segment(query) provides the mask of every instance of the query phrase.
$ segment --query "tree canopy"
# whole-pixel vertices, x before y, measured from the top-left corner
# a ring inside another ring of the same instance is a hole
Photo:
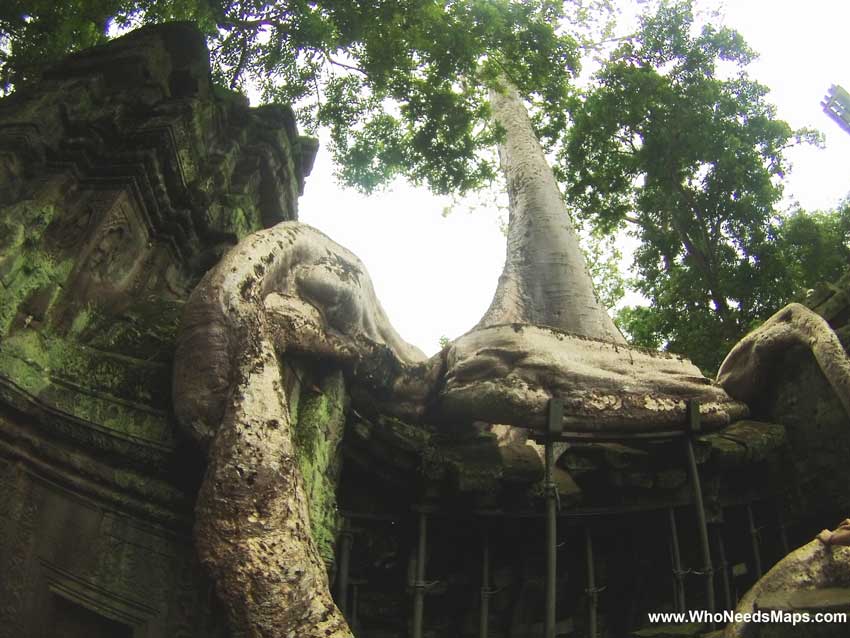
[[[75,0],[67,3],[14,1],[0,12],[3,57],[0,61],[0,81],[6,90],[36,76],[39,69],[65,53],[101,42],[114,30],[171,19],[192,19],[206,32],[216,81],[236,90],[251,82],[261,91],[262,99],[300,105],[299,120],[309,129],[328,126],[341,179],[368,192],[401,174],[440,193],[460,193],[481,185],[496,174],[491,150],[500,134],[489,118],[487,84],[498,75],[507,76],[540,111],[540,119],[556,131],[564,127],[571,75],[578,63],[576,40],[558,27],[569,19],[565,11],[584,12],[581,0],[568,4],[553,0],[514,2],[507,0],[320,0],[308,2],[300,0]]]
[[[768,89],[749,78],[745,68],[755,55],[735,30],[707,25],[697,30],[691,2],[662,2],[657,12],[643,15],[637,33],[618,47],[595,77],[595,82],[573,109],[573,126],[567,131],[559,171],[575,212],[605,235],[626,228],[640,240],[635,255],[635,289],[651,301],[649,307],[627,309],[620,314],[621,324],[637,343],[690,355],[705,370],[715,369],[720,359],[745,332],[789,301],[802,282],[793,278],[792,256],[776,243],[781,235],[789,251],[793,225],[798,236],[806,225],[802,217],[782,227],[777,213],[786,167],[784,152],[791,144],[819,141],[816,132],[794,129],[776,117],[775,109],[766,99]]]

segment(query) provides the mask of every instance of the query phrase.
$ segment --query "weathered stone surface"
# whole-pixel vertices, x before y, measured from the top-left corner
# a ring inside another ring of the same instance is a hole
[[[741,420],[717,432],[701,437],[698,442],[710,446],[709,459],[722,468],[738,467],[755,464],[777,455],[780,450],[786,443],[785,429],[782,425],[746,420]]]
[[[570,474],[565,470],[556,466],[553,469],[552,473],[559,499],[559,503],[562,508],[569,508],[574,506],[581,502],[583,493],[581,489]]]
[[[0,267],[3,293],[0,297],[0,395],[8,403],[29,413],[42,409],[95,425],[103,430],[99,438],[119,454],[161,464],[175,444],[169,422],[171,359],[183,303],[206,268],[248,232],[296,215],[296,200],[316,147],[298,138],[291,110],[280,108],[249,109],[240,96],[217,93],[210,84],[208,56],[201,33],[188,24],[175,24],[139,31],[104,46],[72,56],[47,72],[39,85],[21,89],[0,102],[0,156],[20,167],[20,176],[0,185]]]
[[[242,237],[271,223],[296,217],[296,202],[315,151],[315,142],[298,136],[290,109],[274,106],[251,110],[243,97],[212,87],[204,37],[189,24],[171,24],[142,30],[69,58],[47,71],[39,81],[0,100],[0,512],[4,521],[0,530],[0,636],[77,635],[79,617],[106,635],[222,636],[227,624],[211,603],[209,581],[197,561],[191,534],[195,493],[203,469],[201,459],[177,437],[172,424],[170,382],[176,334],[185,301],[203,273]]]
[[[575,295],[564,282],[582,275],[583,258],[556,245],[572,234],[546,163],[525,164],[521,139],[508,142],[513,220],[505,273],[484,325],[429,361],[391,328],[359,260],[319,232],[296,222],[296,202],[316,144],[297,135],[291,111],[274,105],[250,110],[244,98],[212,86],[202,36],[186,24],[145,29],[57,65],[38,86],[0,101],[0,485],[5,521],[0,524],[2,635],[44,635],[61,613],[52,591],[61,591],[105,619],[156,636],[219,636],[229,630],[210,607],[209,583],[196,563],[188,534],[202,461],[174,435],[171,413],[208,454],[207,474],[197,502],[195,541],[236,635],[346,636],[350,633],[329,595],[326,568],[333,559],[340,446],[385,487],[480,504],[506,494],[526,513],[540,495],[541,447],[525,444],[526,429],[542,426],[549,397],[567,398],[568,429],[654,430],[683,427],[685,398],[700,398],[706,427],[719,427],[745,412],[683,360],[525,324],[498,325],[510,320],[571,327],[586,335],[622,342],[609,319],[593,310],[592,289]],[[643,451],[608,448],[603,457],[611,483],[629,487],[683,483],[682,469],[644,467]],[[568,466],[554,471],[562,507],[574,506],[584,497]],[[520,425],[502,439],[484,432],[479,421]],[[385,615],[404,616],[403,592],[393,591]],[[171,403],[172,362],[181,315],[184,328],[174,370],[175,405]],[[440,587],[476,588],[454,572]],[[549,247],[523,266],[522,255],[541,241]],[[522,121],[514,106],[500,101],[504,116]],[[569,294],[541,294],[543,280]],[[215,264],[187,304],[189,293]],[[42,618],[23,610],[47,609]]]
[[[345,381],[340,370],[308,374],[305,366],[299,375],[300,387],[289,391],[287,395],[297,398],[291,402],[298,411],[294,423],[294,443],[299,469],[304,480],[306,493],[309,504],[311,532],[323,561],[328,567],[335,563],[335,544],[338,526],[337,489],[342,460],[341,446],[346,422],[348,403]]]
[[[788,491],[796,493],[794,507],[809,515],[834,516],[850,507],[850,494],[846,488],[850,477],[850,466],[846,461],[850,452],[850,417],[847,412],[850,393],[850,362],[838,336],[824,318],[798,304],[792,304],[775,315],[761,327],[746,337],[730,352],[718,375],[718,381],[733,396],[749,403],[754,418],[783,425],[789,453],[784,477]],[[848,326],[842,323],[850,313],[836,310],[826,314],[834,316],[835,327],[839,332]],[[824,312],[823,303],[815,307]]]
[[[773,608],[789,611],[801,611],[793,606],[793,601],[823,602],[829,597],[824,594],[830,590],[850,588],[850,547],[827,545],[816,539],[797,549],[776,564],[740,601],[736,611],[743,613],[751,613],[759,609],[769,610]],[[725,638],[751,638],[765,634],[761,632],[761,623],[729,623],[724,634]],[[820,626],[818,636],[846,636],[847,626],[839,622],[831,625]],[[803,635],[799,625],[794,631],[767,635]]]
[[[524,443],[520,444],[505,444],[498,447],[499,453],[502,458],[503,472],[503,479],[506,483],[525,484],[537,482],[543,479],[543,463],[539,455],[533,447]]]
[[[647,469],[650,465],[650,458],[649,451],[616,443],[581,443],[571,445],[559,458],[559,464],[563,465],[568,468],[572,466],[580,467],[584,464],[578,459],[584,459],[592,467],[603,467],[620,470],[627,469]]]

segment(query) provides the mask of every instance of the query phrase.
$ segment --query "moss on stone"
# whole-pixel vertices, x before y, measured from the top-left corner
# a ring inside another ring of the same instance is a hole
[[[329,565],[333,563],[335,554],[334,546],[338,528],[338,517],[336,492],[339,470],[339,448],[345,425],[345,383],[341,371],[325,374],[315,385],[307,384],[302,388],[297,420],[294,427],[294,439],[299,467],[303,477],[309,502],[311,529],[314,540],[324,561]]]
[[[64,283],[73,267],[70,260],[58,261],[42,249],[42,236],[55,214],[55,207],[50,204],[40,204],[29,199],[4,209],[1,213],[5,219],[2,226],[9,234],[0,250],[0,262],[2,269],[0,303],[0,336],[8,334],[13,322],[22,306],[30,296],[43,287]]]
[[[161,364],[141,362],[137,360],[103,353],[53,336],[26,330],[0,342],[0,374],[28,394],[66,413],[104,428],[122,437],[141,439],[167,445],[172,443],[172,435],[164,413],[150,407],[159,403],[164,409],[170,401],[170,370]]]
[[[117,314],[111,314],[101,311],[87,310],[80,314],[86,314],[85,327],[79,334],[80,339],[93,348],[104,351],[119,353],[123,356],[140,358],[146,361],[170,361],[173,354],[175,341],[181,318],[184,302],[162,299],[154,297],[146,297],[138,300]]]

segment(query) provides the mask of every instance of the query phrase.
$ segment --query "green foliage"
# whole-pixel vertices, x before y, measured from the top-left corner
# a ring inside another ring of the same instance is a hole
[[[737,339],[779,308],[792,301],[803,301],[807,292],[821,282],[835,282],[846,272],[850,261],[850,201],[845,201],[836,210],[810,213],[799,210],[771,224],[767,232],[770,239],[760,246],[757,262],[740,264],[740,272],[730,273],[726,283],[750,311],[746,314],[736,307],[737,324],[724,323],[718,312],[704,312],[704,305],[690,300],[682,294],[683,287],[699,278],[699,271],[676,269],[666,278],[653,282],[638,282],[637,288],[652,291],[652,307],[623,307],[617,314],[617,324],[634,343],[653,348],[666,347],[670,350],[688,355],[709,373],[714,371]]]
[[[626,282],[619,265],[623,258],[616,235],[606,235],[594,229],[588,232],[586,228],[579,226],[581,244],[597,297],[604,307],[610,312],[621,302],[626,292]]]
[[[107,42],[110,31],[129,28],[145,22],[193,19],[207,32],[214,32],[214,23],[211,19],[207,3],[199,0],[63,0],[8,0],[0,4],[0,93],[7,92],[13,87],[34,79],[45,67],[71,52]]]
[[[538,106],[538,122],[551,132],[563,128],[571,73],[578,63],[575,40],[558,29],[564,15],[564,3],[553,0],[517,1],[501,0],[235,0],[75,0],[60,3],[37,0],[24,5],[14,0],[12,6],[0,11],[0,36],[5,54],[0,63],[0,79],[6,89],[36,76],[39,69],[65,53],[103,41],[111,25],[119,28],[177,18],[194,19],[208,35],[215,80],[232,88],[244,88],[249,81],[261,91],[263,100],[301,105],[299,115],[306,127],[328,126],[341,179],[368,192],[401,175],[441,193],[470,191],[491,179],[496,170],[491,154],[481,152],[495,144],[500,132],[490,123],[487,99],[488,84],[504,73]]]
[[[846,199],[834,211],[808,213],[798,210],[783,220],[778,230],[775,242],[775,249],[782,259],[796,288],[794,294],[799,297],[804,290],[812,288],[819,282],[833,283],[845,272],[850,264],[850,199]]]
[[[764,99],[768,89],[748,78],[744,67],[755,57],[738,33],[724,27],[705,26],[697,31],[690,0],[660,2],[657,11],[644,16],[635,35],[617,48],[595,79],[595,85],[573,106],[574,123],[560,157],[559,176],[569,185],[567,192],[578,212],[600,232],[611,233],[628,227],[641,241],[635,255],[636,289],[651,301],[649,309],[628,309],[618,317],[623,328],[642,346],[666,345],[669,350],[688,355],[705,370],[713,370],[736,339],[788,300],[789,274],[781,250],[773,244],[779,223],[774,211],[781,194],[781,181],[786,169],[783,150],[799,141],[818,142],[818,136],[810,131],[795,131],[776,117],[774,107]]]
[[[328,127],[340,178],[368,193],[402,176],[442,193],[459,194],[487,183],[497,170],[490,150],[502,133],[490,123],[487,92],[499,77],[509,77],[530,104],[537,132],[547,150],[559,148],[557,171],[578,218],[593,226],[588,263],[604,304],[611,308],[624,296],[614,233],[628,227],[641,243],[635,254],[636,290],[650,300],[650,307],[621,309],[617,322],[637,343],[687,354],[705,370],[713,370],[725,352],[746,331],[819,279],[834,279],[847,262],[848,205],[829,213],[796,213],[783,220],[775,212],[786,167],[783,151],[793,143],[820,141],[811,130],[792,131],[765,99],[767,89],[747,76],[746,66],[755,56],[735,30],[711,26],[696,30],[691,0],[661,0],[641,21],[638,31],[617,47],[584,96],[576,96],[570,86],[580,50],[593,44],[580,30],[595,21],[603,23],[597,33],[610,36],[609,0],[311,0],[69,0],[65,2],[13,0],[0,8],[0,84],[6,90],[35,78],[43,67],[66,53],[104,41],[108,34],[137,25],[175,19],[193,19],[207,35],[215,80],[233,89],[257,86],[264,100],[298,104],[302,126]]]

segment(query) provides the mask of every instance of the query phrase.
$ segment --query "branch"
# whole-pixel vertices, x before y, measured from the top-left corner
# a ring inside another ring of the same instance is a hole
[[[578,46],[579,49],[585,51],[599,48],[603,45],[610,43],[626,41],[634,39],[637,35],[636,33],[615,37],[607,38],[597,42],[589,42]]]
[[[327,61],[331,64],[338,67],[357,72],[367,77],[368,77],[368,73],[363,69],[359,67],[347,64],[334,59],[327,51],[321,49],[321,52]]]
[[[247,35],[243,35],[242,43],[242,47],[239,60],[233,72],[229,88],[232,90],[236,89],[239,78],[241,76],[246,60],[249,44]]]
[[[255,30],[263,26],[268,26],[272,27],[277,25],[278,23],[267,18],[261,18],[263,19],[247,20],[230,20],[226,22],[217,23],[217,26],[225,30],[232,30],[233,28],[248,29],[253,29]]]

